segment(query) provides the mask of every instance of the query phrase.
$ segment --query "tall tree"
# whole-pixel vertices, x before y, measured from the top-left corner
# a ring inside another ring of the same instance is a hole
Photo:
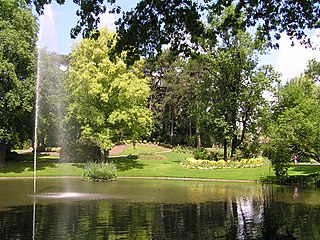
[[[147,99],[150,93],[148,78],[145,77],[142,71],[143,61],[136,62],[132,67],[128,68],[122,58],[111,59],[107,56],[110,49],[109,43],[113,38],[113,34],[105,28],[97,40],[91,39],[84,39],[72,50],[70,62],[70,66],[66,89],[68,94],[67,116],[66,118],[69,135],[69,144],[74,145],[70,150],[80,151],[82,155],[78,156],[87,161],[86,154],[93,153],[91,160],[98,160],[94,153],[102,153],[102,162],[115,141],[119,141],[123,137],[131,138],[134,141],[141,136],[148,134],[151,122],[151,113],[147,107]],[[81,147],[91,148],[92,152],[81,149]]]
[[[242,31],[237,28],[230,28],[219,33],[219,40],[217,44],[211,41],[207,41],[207,46],[204,51],[208,53],[201,56],[202,61],[206,69],[206,76],[203,80],[207,82],[205,90],[207,94],[201,94],[207,99],[212,117],[220,136],[223,137],[224,153],[224,158],[227,159],[227,147],[231,144],[231,158],[235,153],[236,149],[242,144],[245,138],[245,135],[251,128],[252,132],[257,131],[257,125],[262,110],[266,103],[263,93],[271,87],[273,72],[271,67],[258,68],[258,54],[264,50],[264,43],[257,38],[253,38],[248,32]],[[222,16],[212,13],[209,17],[210,24],[208,32],[218,32],[226,19],[231,18],[236,14],[236,10],[235,6],[228,7]],[[238,25],[242,24],[243,19],[239,19]]]
[[[39,114],[39,135],[38,139],[40,140],[39,145],[40,148],[46,146],[60,146],[63,138],[62,123],[65,108],[63,100],[64,100],[64,89],[63,89],[67,74],[68,60],[67,56],[58,54],[53,52],[48,52],[44,49],[41,49],[39,53],[40,60],[40,75]]]
[[[196,88],[195,83],[188,70],[188,62],[179,57],[175,58],[169,51],[165,51],[156,61],[147,62],[145,70],[150,77],[151,83],[151,95],[149,101],[149,108],[153,113],[155,120],[155,126],[154,137],[161,141],[168,142],[172,144],[188,144],[190,120],[188,117],[188,109],[192,100],[193,102]]]
[[[35,17],[33,16],[30,8],[23,1],[15,0],[8,0],[4,1],[0,1],[0,166],[5,163],[6,150],[15,144],[31,137],[33,127],[34,85],[35,81],[37,26]]]

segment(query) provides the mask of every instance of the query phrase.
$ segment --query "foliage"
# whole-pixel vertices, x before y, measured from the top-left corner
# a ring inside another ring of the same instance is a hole
[[[239,161],[227,160],[228,161],[220,160],[216,161],[204,160],[198,160],[194,158],[190,157],[180,163],[183,166],[189,168],[207,170],[214,169],[235,168],[254,168],[264,166],[268,166],[270,162],[266,159],[261,157],[257,158],[243,159]]]
[[[258,139],[261,131],[261,122],[269,106],[263,94],[272,89],[272,84],[276,81],[279,76],[270,66],[265,66],[259,67],[257,55],[265,50],[264,42],[253,36],[250,33],[232,28],[220,32],[219,37],[219,43],[213,46],[211,41],[205,41],[203,44],[206,54],[200,55],[198,62],[203,66],[203,75],[201,83],[200,98],[205,110],[201,119],[201,125],[206,126],[206,131],[211,133],[216,142],[223,143],[224,149],[224,159],[227,160],[227,147],[231,146],[230,156],[232,159],[240,146],[244,148],[245,141],[249,142]],[[235,15],[235,7],[231,6],[225,10],[222,16],[215,15],[214,12],[209,14],[210,24],[208,28],[208,32],[218,32],[224,20],[229,17]],[[240,19],[238,25],[244,21]]]
[[[197,159],[209,159],[209,152],[206,148],[200,147],[202,148],[198,148],[193,151],[194,158]]]
[[[168,0],[164,1],[159,1],[141,0],[135,8],[125,13],[123,17],[118,23],[118,32],[120,39],[117,45],[117,49],[131,50],[130,55],[136,57],[141,54],[150,55],[160,53],[162,44],[170,44],[172,49],[188,52],[192,46],[197,47],[197,44],[186,44],[185,36],[190,36],[189,41],[192,43],[198,43],[200,36],[204,37],[214,43],[218,42],[218,37],[219,33],[232,28],[236,31],[255,26],[258,31],[260,40],[264,38],[268,40],[270,45],[275,47],[279,46],[276,40],[279,40],[283,32],[307,45],[311,42],[307,37],[305,29],[317,28],[320,14],[318,10],[318,3],[314,0],[296,2],[293,4],[289,1],[266,0],[258,1],[229,1],[225,0],[213,1],[204,1],[205,5],[200,1],[185,0],[173,1]],[[204,30],[204,26],[201,22],[201,15],[202,11],[210,11],[219,16],[221,16],[224,10],[232,4],[235,4],[235,14],[224,18],[220,27],[217,31],[208,33]],[[240,25],[238,20],[242,18],[244,14],[244,20]],[[272,44],[271,37],[275,38]]]
[[[40,83],[39,92],[39,118],[38,137],[39,141],[38,145],[40,150],[47,146],[63,146],[63,131],[62,126],[65,107],[63,102],[64,98],[64,91],[63,87],[65,83],[67,75],[65,71],[68,65],[68,61],[67,56],[48,52],[44,49],[39,49],[40,67],[39,79]]]
[[[176,145],[179,144],[188,144],[188,139],[191,137],[195,127],[195,122],[190,116],[189,112],[192,102],[196,101],[197,97],[195,97],[197,89],[197,79],[191,75],[189,63],[180,57],[174,58],[171,51],[166,51],[155,61],[151,61],[152,59],[146,62],[145,69],[146,73],[150,77],[151,95],[148,102],[149,108],[153,113],[154,119],[154,130],[152,135],[157,141],[164,142]]]
[[[317,173],[314,173],[306,175],[295,175],[287,176],[281,179],[270,176],[262,178],[262,182],[269,183],[281,184],[286,185],[299,185],[309,187],[320,187],[320,174],[319,172],[315,172]]]
[[[291,157],[294,155],[313,159],[319,162],[320,142],[320,130],[319,87],[308,78],[301,76],[301,77],[293,79],[280,89],[278,100],[279,102],[274,109],[274,119],[270,128],[270,141],[266,150],[266,154],[271,160],[277,177],[281,178],[286,176],[288,167],[291,161]]]
[[[320,61],[319,63],[316,59],[312,59],[308,61],[307,68],[304,72],[305,76],[313,80],[313,82],[320,82]]]
[[[110,42],[114,39],[113,34],[105,28],[97,40],[91,39],[85,39],[81,41],[79,45],[74,48],[71,54],[70,66],[66,89],[68,93],[66,124],[68,134],[68,144],[73,152],[78,151],[82,153],[82,147],[91,149],[93,154],[100,151],[105,157],[116,141],[121,141],[124,136],[135,141],[141,137],[149,134],[152,121],[151,112],[146,108],[147,98],[149,95],[148,78],[145,77],[142,71],[143,61],[138,62],[128,69],[122,58],[111,59],[107,56],[110,50]],[[92,159],[98,160],[96,156]]]
[[[4,1],[0,1],[0,91],[0,165],[4,165],[6,148],[10,149],[13,145],[31,138],[32,134],[33,124],[34,89],[36,62],[36,42],[37,38],[36,33],[37,29],[36,18],[32,15],[32,11],[23,1],[13,0],[8,0]]]
[[[86,163],[84,167],[83,175],[82,176],[83,180],[103,181],[114,180],[116,180],[116,168],[114,164],[110,163]]]
[[[174,1],[168,0],[157,1],[145,0],[140,0],[136,7],[124,13],[117,23],[118,27],[118,35],[120,39],[117,43],[116,51],[120,54],[124,50],[129,52],[130,63],[139,58],[141,54],[147,56],[154,55],[160,53],[162,45],[169,44],[174,51],[181,51],[190,52],[190,45],[186,42],[197,43],[201,36],[216,42],[218,33],[232,27],[236,30],[242,30],[246,28],[255,27],[259,33],[259,38],[266,38],[271,46],[278,47],[277,41],[271,41],[271,36],[276,40],[280,40],[281,33],[285,33],[291,37],[300,40],[301,43],[310,46],[310,41],[306,34],[306,29],[313,29],[317,28],[319,24],[318,20],[320,16],[317,0],[295,1],[262,0],[238,1],[221,0],[215,1],[211,0],[207,1],[183,0]],[[89,37],[93,30],[96,29],[100,20],[100,14],[105,13],[109,9],[114,13],[120,13],[121,6],[115,5],[116,0],[98,0],[84,1],[72,0],[79,8],[76,13],[79,18],[77,24],[71,31],[71,35],[74,39],[81,31],[83,36]],[[204,24],[200,21],[204,11],[211,11],[219,15],[232,4],[235,4],[235,14],[224,19],[219,31],[208,34],[204,29]],[[33,3],[38,13],[43,13],[44,5],[52,2],[43,0],[25,0],[29,4]],[[244,21],[238,25],[238,19],[241,18],[243,13],[245,16]],[[99,36],[99,32],[93,31],[95,39]],[[66,1],[58,0],[54,0],[61,5]],[[193,44],[196,48],[197,44]]]

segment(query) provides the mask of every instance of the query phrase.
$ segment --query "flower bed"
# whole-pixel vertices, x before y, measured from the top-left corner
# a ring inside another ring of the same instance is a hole
[[[239,161],[237,160],[226,160],[228,161],[220,160],[216,161],[204,160],[196,160],[195,158],[189,157],[180,163],[183,167],[195,169],[201,169],[205,170],[214,169],[235,168],[253,168],[270,165],[270,163],[267,159],[262,157],[246,159],[243,159]]]

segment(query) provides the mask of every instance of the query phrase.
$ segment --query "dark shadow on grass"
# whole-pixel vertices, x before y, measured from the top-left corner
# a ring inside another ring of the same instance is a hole
[[[128,157],[109,157],[109,159],[108,160],[116,165],[117,169],[117,170],[122,171],[126,171],[134,169],[143,169],[145,165],[145,164],[142,163],[137,160],[139,159],[135,159]]]
[[[21,173],[25,171],[25,170],[29,171],[33,171],[33,163],[31,162],[7,162],[5,166],[1,168],[0,169],[0,173],[11,173],[9,172],[17,173]],[[46,168],[57,168],[56,163],[48,162],[38,162],[37,165],[37,170],[43,170]]]
[[[291,165],[290,167],[290,171],[295,172],[297,172],[305,174],[310,174],[318,172],[320,172],[320,165],[301,164],[297,164],[299,165]]]
[[[51,162],[58,163],[60,160],[58,156],[51,156],[50,154],[46,153],[38,153],[37,156],[37,162]],[[7,162],[32,162],[33,164],[34,159],[34,157],[33,153],[22,153],[24,154],[19,154],[13,159]]]

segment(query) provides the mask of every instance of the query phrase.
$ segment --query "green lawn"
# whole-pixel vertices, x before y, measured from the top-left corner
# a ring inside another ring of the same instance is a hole
[[[232,180],[258,180],[262,177],[273,175],[271,167],[232,169],[202,170],[185,168],[180,165],[180,161],[191,155],[181,153],[171,152],[166,153],[149,155],[141,155],[141,158],[135,159],[124,157],[111,157],[110,160],[116,165],[118,170],[117,175],[120,177],[162,177],[193,178],[219,179]],[[38,157],[37,169],[37,176],[82,176],[83,164],[67,163],[59,163],[57,157],[47,156],[46,155]],[[24,156],[20,156],[19,162],[8,162],[6,166],[0,169],[0,177],[24,177],[33,176],[33,165],[32,156],[26,155]],[[306,174],[318,171],[320,171],[320,165],[292,165],[289,170],[289,175],[295,175]],[[149,148],[148,153],[152,152]]]
[[[137,155],[152,154],[163,151],[164,150],[160,148],[153,145],[150,145],[146,144],[144,145],[136,145],[135,149],[133,146],[134,145],[128,145],[122,152],[118,154],[114,154],[113,156],[120,155],[127,155],[131,154],[132,155]]]

